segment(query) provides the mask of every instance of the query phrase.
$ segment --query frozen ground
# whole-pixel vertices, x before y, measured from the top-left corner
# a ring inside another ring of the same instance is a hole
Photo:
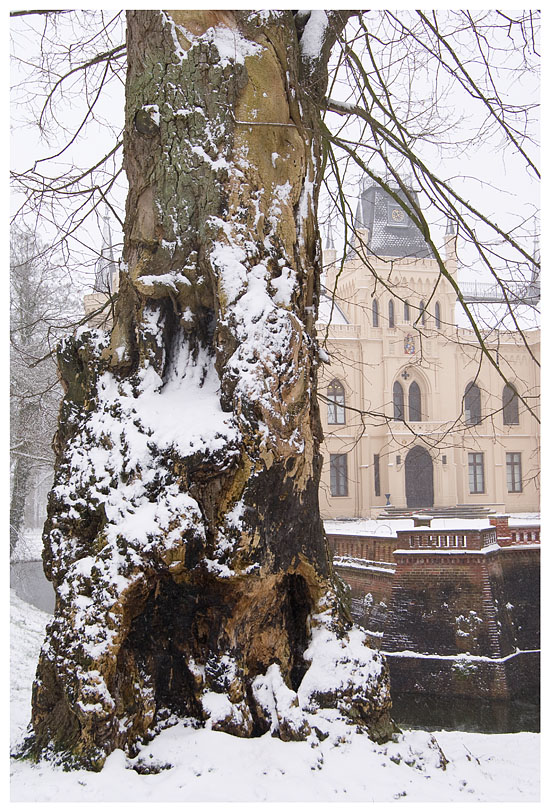
[[[120,750],[112,753],[101,773],[65,772],[43,763],[36,765],[11,759],[11,801],[16,802],[237,802],[396,802],[539,802],[539,734],[529,733],[488,735],[474,733],[405,731],[392,744],[376,745],[328,714],[317,722],[329,735],[323,740],[287,744],[268,735],[250,741],[207,730],[194,730],[182,723],[163,732],[131,762]],[[30,693],[34,671],[48,616],[19,599],[11,591],[11,740],[13,748],[22,738],[30,715]],[[441,752],[448,762],[443,770]]]

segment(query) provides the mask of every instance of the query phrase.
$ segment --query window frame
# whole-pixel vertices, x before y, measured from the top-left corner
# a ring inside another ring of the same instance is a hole
[[[481,396],[481,392],[480,387],[476,383],[472,381],[465,387],[463,399],[464,419],[465,424],[469,426],[480,425],[482,421]],[[477,411],[472,410],[472,398],[474,406],[477,406]]]
[[[469,493],[473,495],[485,494],[484,452],[468,452],[468,475]]]
[[[388,305],[388,324],[389,328],[395,328],[395,311],[394,300],[390,298]]]
[[[521,452],[506,452],[506,475],[507,493],[523,493]]]
[[[392,392],[393,414],[393,420],[404,422],[405,420],[405,400],[403,388],[399,381],[395,380],[393,385]],[[400,397],[396,398],[396,393],[398,393]],[[397,413],[399,409],[400,414]]]
[[[340,498],[349,496],[349,479],[348,472],[347,453],[338,453],[336,454],[330,454],[330,489],[331,497]]]
[[[421,422],[423,418],[422,415],[422,392],[418,382],[413,380],[409,386],[408,395],[408,406],[409,422]],[[411,394],[412,391],[414,394],[414,402]]]
[[[374,479],[374,494],[377,498],[381,495],[380,474],[380,455],[375,453],[373,457]]]
[[[379,308],[378,299],[374,298],[372,301],[372,326],[378,328],[379,326]]]
[[[424,301],[422,300],[420,303],[420,317],[421,325],[425,327],[426,321],[426,306]]]
[[[517,392],[514,387],[509,384],[505,384],[502,393],[502,405],[503,425],[510,426],[519,425],[519,402]],[[511,398],[505,399],[508,392],[512,393]]]
[[[346,425],[346,401],[345,390],[340,380],[334,378],[329,384],[327,388],[327,425]],[[332,395],[331,390],[335,390]],[[340,396],[341,401],[337,400]]]

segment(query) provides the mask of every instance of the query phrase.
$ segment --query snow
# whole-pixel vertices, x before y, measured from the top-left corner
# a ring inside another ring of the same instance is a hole
[[[311,642],[304,654],[304,658],[310,665],[299,687],[298,694],[301,706],[317,709],[316,696],[326,692],[332,692],[339,688],[346,689],[348,685],[375,686],[383,670],[383,664],[377,652],[364,646],[364,632],[358,628],[353,628],[349,633],[349,641],[338,640],[322,622],[319,626],[312,629]],[[338,686],[335,679],[336,674],[341,682]]]
[[[481,330],[490,332],[499,331],[508,333],[520,330],[524,332],[540,329],[541,314],[537,307],[522,304],[509,306],[505,303],[475,303],[469,302],[468,306]],[[461,304],[457,303],[455,313],[455,320],[458,327],[472,330],[472,326]]]
[[[324,325],[345,325],[349,324],[343,312],[336,303],[330,297],[325,294],[322,294],[320,301],[318,317],[318,323]]]
[[[230,28],[222,24],[210,27],[200,36],[195,35],[182,25],[177,25],[169,14],[161,11],[165,24],[169,27],[174,46],[174,52],[181,61],[187,58],[186,50],[182,47],[178,35],[179,31],[190,44],[195,44],[201,41],[213,42],[217,48],[221,67],[238,63],[243,64],[247,56],[253,55],[259,51],[261,47],[240,34],[236,28]]]
[[[319,58],[328,25],[329,24],[328,17],[325,11],[320,9],[312,10],[303,32],[300,42],[300,47],[302,55],[305,59],[313,60]]]
[[[142,287],[150,288],[152,291],[160,286],[168,287],[176,293],[178,292],[178,285],[190,286],[191,283],[183,273],[176,271],[172,271],[168,273],[156,275],[144,275],[139,278],[139,282]]]
[[[324,521],[325,532],[334,535],[366,535],[393,538],[397,538],[397,531],[405,531],[414,529],[414,522],[413,518],[389,519],[377,519],[329,520]],[[438,531],[484,530],[492,527],[487,519],[440,518],[432,520],[429,528],[416,528],[420,530]]]
[[[27,527],[18,539],[13,555],[11,557],[11,563],[20,562],[36,561],[41,560],[43,546],[42,539],[42,529],[38,528],[28,529]]]
[[[540,527],[541,521],[540,513],[520,513],[516,514],[512,513],[507,515],[509,519],[508,523],[510,528],[515,527]]]
[[[393,742],[377,745],[342,721],[336,711],[318,711],[314,721],[322,736],[313,734],[304,742],[284,742],[268,734],[256,739],[242,739],[208,729],[196,729],[185,719],[162,732],[131,760],[119,749],[109,756],[102,772],[64,771],[44,761],[36,764],[11,759],[11,801],[32,803],[127,802],[151,803],[162,802],[365,802],[530,802],[540,801],[539,733],[491,734],[439,731],[404,730]],[[22,739],[30,714],[31,685],[48,615],[19,600],[11,591],[11,740],[12,750]],[[293,713],[293,692],[280,683],[275,665],[256,688],[268,692],[286,713]],[[326,668],[337,653],[331,640],[324,659]],[[311,654],[323,649],[322,630],[312,644]],[[216,698],[211,701],[212,713],[216,712]],[[321,679],[320,671],[313,681]]]

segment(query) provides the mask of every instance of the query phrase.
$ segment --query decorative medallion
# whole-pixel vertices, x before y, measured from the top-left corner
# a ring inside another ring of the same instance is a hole
[[[387,221],[390,226],[400,226],[405,227],[409,225],[409,221],[404,209],[393,201],[388,204],[387,215]]]
[[[415,337],[411,334],[407,334],[404,340],[404,350],[405,354],[410,355],[415,354]]]
[[[402,209],[398,208],[394,208],[391,212],[391,218],[393,222],[399,223],[403,223],[405,219],[405,215]]]

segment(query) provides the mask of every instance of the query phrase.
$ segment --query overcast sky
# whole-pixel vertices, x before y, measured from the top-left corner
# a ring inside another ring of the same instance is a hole
[[[524,218],[532,217],[538,206],[538,184],[525,169],[522,161],[511,159],[510,150],[504,150],[501,144],[493,141],[457,157],[446,156],[444,161],[440,160],[434,148],[424,153],[429,156],[436,171],[446,178],[452,178],[457,189],[488,215],[496,214],[507,228],[513,228]],[[86,136],[70,151],[70,159],[77,165],[85,166],[90,159],[95,160],[111,148],[114,135],[123,125],[123,87],[116,81],[111,83],[108,94],[104,94],[98,107],[98,114],[103,123],[99,126],[88,126]],[[19,171],[28,168],[36,158],[53,153],[58,144],[54,138],[49,145],[40,140],[37,126],[21,124],[25,119],[29,120],[29,113],[21,103],[22,96],[20,92],[13,96],[16,103],[12,111],[11,167]],[[26,33],[30,24],[40,32],[44,19],[22,17],[10,20],[20,52],[23,45],[26,57],[38,53],[40,42],[38,34],[34,37]],[[455,94],[452,98],[449,112],[455,124],[451,135],[461,138],[473,122],[467,120],[475,113],[467,96]],[[58,123],[70,129],[71,123],[78,122],[82,111],[82,98],[71,98],[68,104],[57,108]],[[531,77],[512,87],[515,97],[522,101],[529,99],[536,100],[537,88]],[[346,195],[354,212],[360,188],[360,173],[355,169],[346,182]],[[94,218],[89,218],[87,233],[82,239],[96,247],[101,248],[101,236]],[[124,183],[120,183],[114,200],[123,217]],[[46,220],[40,227],[43,238],[48,239],[53,232]],[[121,231],[115,220],[111,218],[112,227],[120,238]],[[444,222],[440,219],[439,227],[436,231],[442,240]],[[417,95],[423,91],[421,83],[413,92]],[[20,71],[11,81],[20,81],[22,75]],[[20,198],[12,198],[12,208],[19,203]],[[341,125],[341,119],[332,115],[331,120]],[[46,174],[54,174],[54,168],[48,165]],[[526,229],[532,231],[532,221]],[[69,38],[70,32],[65,29],[65,35]],[[337,92],[342,95],[342,87]]]

